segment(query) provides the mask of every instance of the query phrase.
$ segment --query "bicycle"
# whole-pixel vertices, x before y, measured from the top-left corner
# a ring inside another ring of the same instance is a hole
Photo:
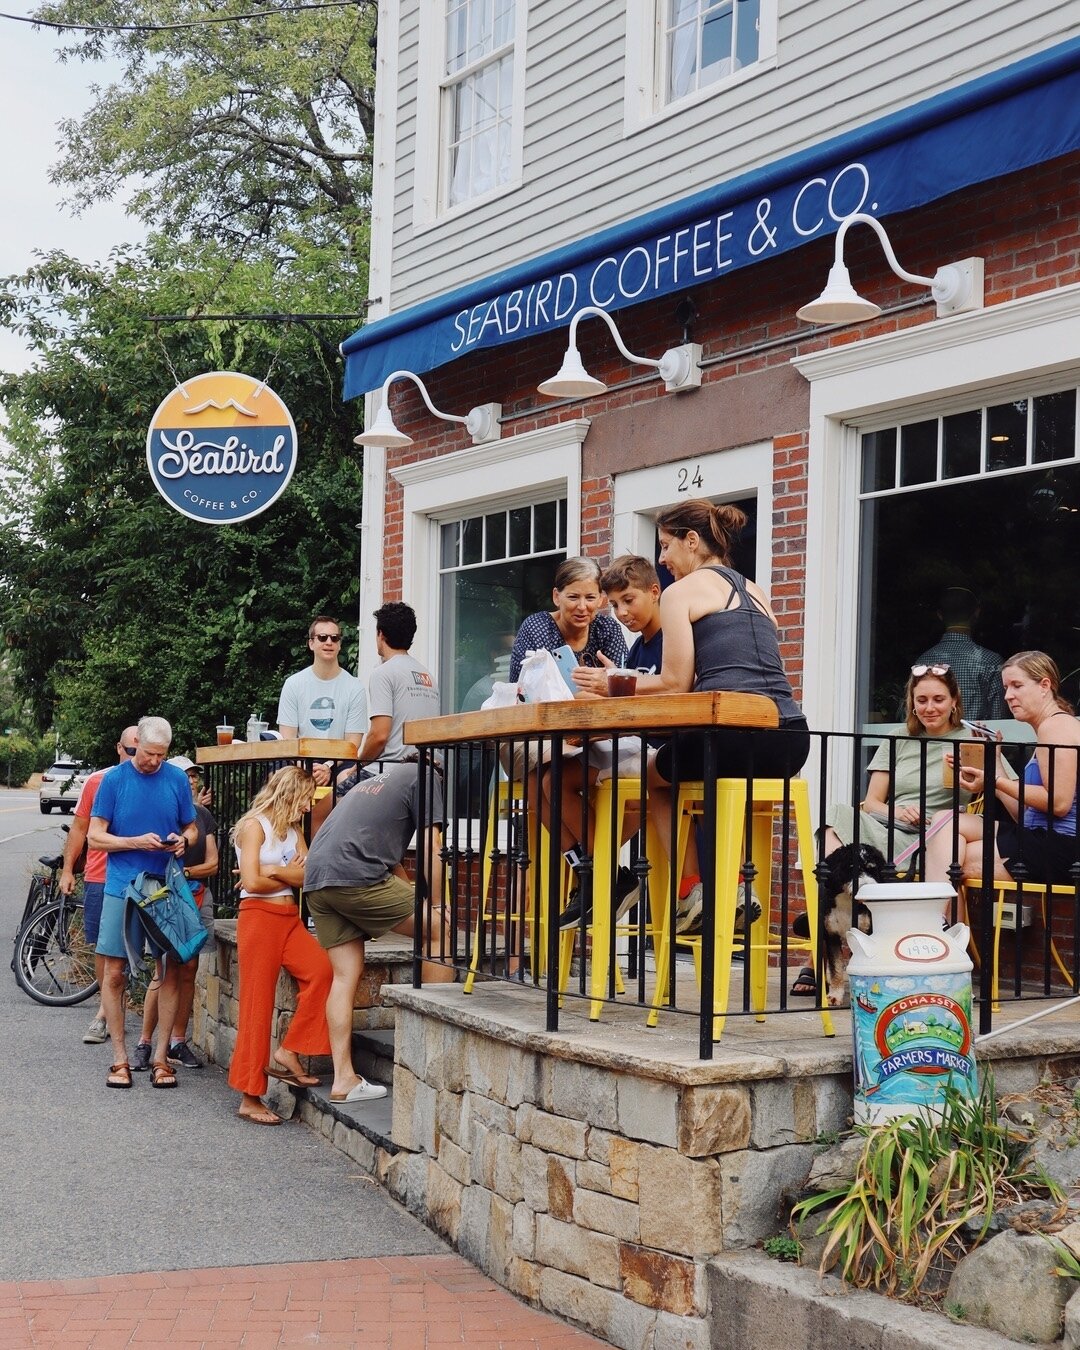
[[[81,897],[66,896],[60,891],[58,878],[63,864],[63,855],[52,857],[42,856],[38,861],[49,871],[47,876],[37,873],[32,877],[22,917],[16,933],[12,965],[18,986],[34,1000],[48,1006],[73,1006],[95,996],[99,987],[95,973],[94,948],[85,938]]]

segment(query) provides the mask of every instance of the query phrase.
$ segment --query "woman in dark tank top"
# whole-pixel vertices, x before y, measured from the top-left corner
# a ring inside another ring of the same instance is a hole
[[[662,510],[656,518],[661,548],[660,559],[677,579],[662,594],[663,666],[654,693],[719,689],[762,694],[776,703],[781,729],[748,734],[745,730],[721,730],[716,733],[716,776],[790,777],[800,769],[810,751],[807,724],[795,700],[781,660],[776,622],[765,591],[730,568],[732,544],[747,521],[738,507],[695,499]],[[657,786],[673,781],[676,756],[678,777],[686,781],[703,776],[704,739],[700,734],[682,733],[658,752],[655,767]]]

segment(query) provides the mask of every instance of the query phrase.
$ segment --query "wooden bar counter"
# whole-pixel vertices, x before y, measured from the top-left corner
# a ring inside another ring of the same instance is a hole
[[[196,747],[196,762],[200,764],[219,764],[246,763],[254,761],[303,759],[355,761],[357,752],[352,742],[342,739],[325,739],[309,737],[255,742],[234,742],[228,745]]]
[[[509,707],[407,721],[403,733],[405,742],[418,746],[451,744],[457,742],[545,736],[554,732],[591,735],[638,734],[714,726],[760,728],[777,727],[779,718],[773,701],[761,695],[724,691],[710,691],[682,694],[640,695],[514,705]]]

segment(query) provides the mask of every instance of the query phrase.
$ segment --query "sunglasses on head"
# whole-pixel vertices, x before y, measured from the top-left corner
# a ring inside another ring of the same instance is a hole
[[[340,643],[342,636],[340,633],[334,634],[321,634],[317,633],[312,635],[314,640],[321,643]]]
[[[936,663],[934,664],[916,664],[911,667],[911,674],[917,678],[929,674],[936,676],[940,676],[950,671],[951,667],[948,663]]]

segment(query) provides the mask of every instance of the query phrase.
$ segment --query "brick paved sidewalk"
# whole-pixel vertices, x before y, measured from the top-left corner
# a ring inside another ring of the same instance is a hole
[[[0,1350],[59,1345],[68,1350],[114,1350],[118,1347],[172,1346],[257,1349],[305,1345],[354,1347],[358,1350],[415,1350],[463,1345],[479,1350],[602,1350],[603,1343],[519,1302],[458,1256],[417,1256],[143,1273],[84,1279],[0,1283]]]

